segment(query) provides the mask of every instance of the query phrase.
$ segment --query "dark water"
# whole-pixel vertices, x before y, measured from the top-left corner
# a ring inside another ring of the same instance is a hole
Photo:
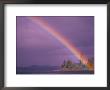
[[[16,70],[16,74],[95,74],[93,73],[95,72],[86,70],[80,71],[60,71],[59,72],[60,68],[59,66],[32,66],[30,67],[17,67]]]

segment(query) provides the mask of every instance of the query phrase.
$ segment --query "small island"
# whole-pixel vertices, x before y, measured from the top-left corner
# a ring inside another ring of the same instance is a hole
[[[74,63],[70,60],[67,60],[66,62],[65,60],[61,66],[61,71],[77,71],[88,70],[86,66],[85,65],[81,63],[81,60],[80,63]]]

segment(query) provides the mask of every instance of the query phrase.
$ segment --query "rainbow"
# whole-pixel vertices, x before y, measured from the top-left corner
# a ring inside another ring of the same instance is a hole
[[[47,22],[40,17],[38,15],[37,17],[35,16],[30,17],[32,16],[28,17],[28,19],[29,19],[35,23],[38,24],[48,32],[55,38],[60,42],[66,47],[70,50],[70,52],[76,56],[79,60],[81,60],[82,63],[88,67],[88,70],[93,70],[93,64],[89,62],[89,61],[88,57],[77,48],[76,47],[75,45],[71,44],[71,42],[66,38],[62,35],[59,33],[55,31],[58,31],[54,29],[56,28],[51,27]]]

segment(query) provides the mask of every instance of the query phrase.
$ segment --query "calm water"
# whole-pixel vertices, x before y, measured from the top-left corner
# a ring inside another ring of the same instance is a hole
[[[32,66],[30,67],[17,67],[16,70],[16,74],[94,74],[94,72],[92,71],[82,70],[84,71],[60,71],[59,72],[60,68],[59,66]]]

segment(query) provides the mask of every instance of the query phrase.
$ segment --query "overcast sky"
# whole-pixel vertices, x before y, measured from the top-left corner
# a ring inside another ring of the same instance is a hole
[[[37,24],[29,19],[29,17],[25,17],[19,16],[16,18],[17,26],[16,30],[17,40],[17,66],[22,66],[41,65],[59,65],[65,60],[71,59],[74,63],[79,62],[79,60],[69,51],[67,47],[66,47],[61,43],[54,37],[48,32],[47,32],[38,24]],[[60,33],[62,35],[67,39],[85,54],[89,58],[94,57],[94,17],[92,16],[73,16],[69,17],[65,16],[61,17],[52,17],[47,16],[45,17],[40,17],[53,28],[55,28],[56,32]]]

